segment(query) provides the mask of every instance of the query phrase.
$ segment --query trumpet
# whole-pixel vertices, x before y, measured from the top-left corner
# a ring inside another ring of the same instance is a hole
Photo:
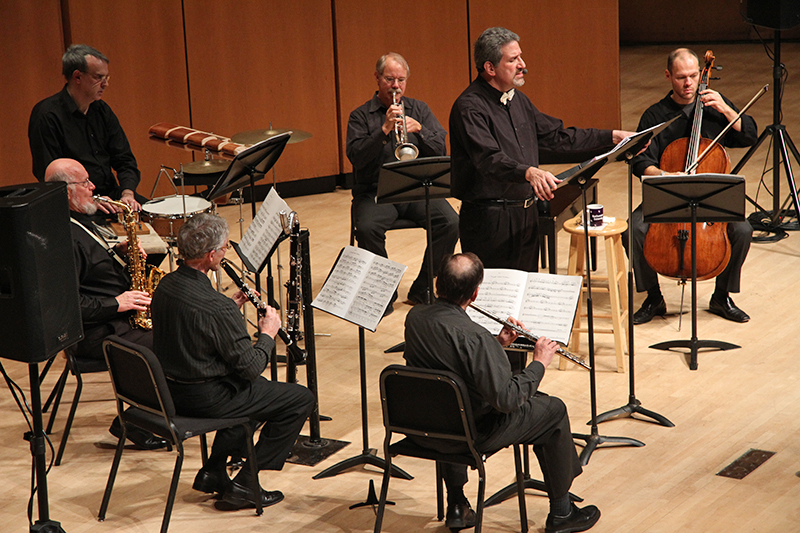
[[[396,147],[394,153],[396,158],[400,161],[414,160],[418,157],[419,151],[416,146],[408,142],[407,126],[403,103],[400,102],[401,113],[395,125]],[[397,91],[392,91],[392,95],[393,105],[397,105]]]
[[[508,321],[501,318],[477,305],[470,303],[469,306],[489,318],[499,323],[515,332],[520,336],[534,342],[538,341],[539,337],[527,330]],[[590,371],[592,367],[583,360],[583,359],[559,346],[556,350],[556,353],[570,361]]]

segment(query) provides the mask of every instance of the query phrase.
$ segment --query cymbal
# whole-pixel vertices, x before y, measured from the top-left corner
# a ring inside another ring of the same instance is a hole
[[[204,160],[191,162],[183,165],[183,172],[191,174],[207,174],[224,172],[230,165],[230,161],[219,159],[212,159],[210,160]]]
[[[311,133],[299,130],[289,129],[258,129],[237,133],[231,137],[232,142],[248,145],[255,144],[266,139],[282,133],[292,132],[288,144],[298,143],[312,137]]]

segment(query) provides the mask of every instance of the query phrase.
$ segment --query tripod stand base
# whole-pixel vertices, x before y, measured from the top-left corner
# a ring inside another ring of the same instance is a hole
[[[49,520],[44,521],[40,520],[31,526],[30,533],[65,533],[64,529],[62,528],[60,523],[55,521]]]
[[[370,479],[369,484],[368,495],[366,501],[354,504],[349,507],[350,510],[366,506],[374,506],[379,505],[380,502],[376,494],[374,483],[374,480]],[[395,505],[395,502],[386,500],[385,505]]]
[[[591,455],[597,447],[605,443],[609,443],[639,447],[646,446],[643,442],[632,438],[622,437],[609,437],[599,435],[593,432],[592,434],[588,435],[572,433],[574,439],[584,440],[586,443],[580,455],[581,466],[587,466]]]
[[[344,460],[324,470],[313,477],[313,479],[320,479],[337,475],[349,469],[357,466],[369,464],[385,471],[386,467],[386,461],[376,455],[377,450],[373,448],[363,450],[361,454]],[[412,476],[393,464],[391,466],[391,475],[394,477],[409,480],[414,479]]]
[[[634,418],[632,414],[638,414],[649,417],[661,425],[667,427],[673,427],[676,425],[662,415],[649,410],[642,407],[640,401],[634,398],[626,405],[606,412],[601,414],[596,417],[596,422],[599,423],[615,418],[629,417]],[[586,424],[591,426],[591,420]]]
[[[740,346],[722,341],[706,340],[698,340],[678,340],[668,341],[651,345],[650,348],[661,350],[673,350],[673,348],[686,348],[690,349],[690,360],[689,365],[691,370],[697,370],[697,354],[699,349],[708,348],[712,350],[727,350],[740,348]]]

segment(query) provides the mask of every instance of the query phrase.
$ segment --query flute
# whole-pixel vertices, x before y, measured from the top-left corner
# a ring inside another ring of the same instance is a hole
[[[248,299],[256,308],[258,316],[263,316],[266,312],[267,304],[262,301],[255,293],[237,274],[231,265],[223,258],[220,264],[231,279]],[[301,364],[305,362],[306,357],[305,353],[294,341],[282,327],[278,331],[278,335],[286,346],[287,353],[291,354],[295,364]]]
[[[469,306],[489,318],[499,323],[515,332],[520,336],[534,342],[535,343],[540,338],[531,332],[504,319],[503,319],[473,303],[470,303]],[[556,353],[574,363],[590,371],[592,367],[583,360],[583,359],[559,346],[556,350]]]

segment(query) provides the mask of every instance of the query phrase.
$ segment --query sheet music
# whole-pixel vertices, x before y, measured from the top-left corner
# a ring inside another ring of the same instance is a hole
[[[480,288],[476,304],[503,319],[512,316],[522,321],[527,329],[536,335],[550,338],[564,344],[568,344],[582,283],[581,276],[569,276],[544,273],[527,273],[522,271],[506,269],[485,269],[484,280]],[[466,311],[471,318],[494,334],[500,333],[502,325],[470,308]]]
[[[401,279],[408,267],[359,248],[349,246],[344,248],[322,288],[311,306],[347,320],[374,332]]]
[[[291,210],[286,202],[280,197],[273,187],[260,207],[254,219],[248,228],[239,244],[240,250],[255,268],[259,268],[264,262],[273,246],[278,239],[283,230],[280,219],[280,212],[285,210],[288,214]]]

